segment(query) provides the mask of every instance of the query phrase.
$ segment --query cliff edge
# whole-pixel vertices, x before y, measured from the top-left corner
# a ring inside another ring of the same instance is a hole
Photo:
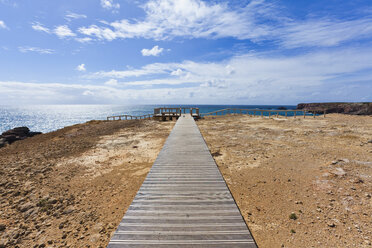
[[[324,112],[324,110],[328,113],[339,113],[357,115],[372,115],[372,102],[367,102],[345,103],[341,103],[333,102],[331,103],[301,103],[297,105],[297,109],[305,109],[309,111],[315,111],[315,112],[320,114]]]

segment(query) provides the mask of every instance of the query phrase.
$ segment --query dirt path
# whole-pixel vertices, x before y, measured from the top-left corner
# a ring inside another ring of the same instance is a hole
[[[112,233],[120,221],[139,188],[174,124],[173,122],[135,121],[108,122],[94,121],[65,128],[61,130],[17,142],[5,148],[0,149],[0,247],[106,247]]]
[[[243,116],[221,117],[209,117],[198,122],[199,127],[231,191],[247,223],[260,247],[371,247],[372,233],[372,117],[337,115],[328,115],[327,118],[305,119],[265,119]]]

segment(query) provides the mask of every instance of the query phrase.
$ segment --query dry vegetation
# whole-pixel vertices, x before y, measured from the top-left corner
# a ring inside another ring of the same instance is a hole
[[[33,137],[13,144],[0,149],[0,247],[106,247],[112,233],[116,228],[139,188],[174,124],[173,122],[140,121],[114,121],[112,122],[94,121],[84,124],[67,127],[58,131]]]
[[[295,118],[264,119],[245,116],[209,117],[198,122],[199,127],[255,239],[260,247],[371,247],[372,233],[372,116],[352,116],[332,114],[324,118]]]
[[[232,115],[227,117],[209,117],[197,123],[248,225],[260,247],[371,247],[372,235],[372,117],[362,116],[330,115],[326,118],[264,119],[245,116]],[[175,122],[138,121],[134,120],[109,122],[94,121],[16,142],[0,150],[0,247],[105,247],[111,235],[134,197]]]

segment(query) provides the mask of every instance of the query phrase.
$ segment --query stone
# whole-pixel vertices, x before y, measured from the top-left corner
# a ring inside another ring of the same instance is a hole
[[[4,135],[2,136],[8,144],[10,144],[16,141],[17,140],[18,140],[17,136],[15,135]]]
[[[90,236],[90,242],[95,243],[99,241],[100,239],[100,234],[94,234]]]
[[[72,213],[75,209],[73,209],[75,208],[71,206],[69,207],[62,212],[62,214],[66,214],[64,215]]]
[[[29,128],[25,127],[17,127],[12,129],[11,129],[2,133],[3,136],[9,135],[13,135],[23,137],[27,136],[30,131]]]
[[[8,144],[8,143],[5,138],[2,138],[1,136],[0,141],[0,148],[3,147]]]
[[[338,167],[339,168],[335,168],[331,173],[340,177],[342,177],[346,175],[346,173],[342,168]]]
[[[327,224],[328,226],[334,228],[332,227],[336,227],[335,223],[329,223]]]
[[[34,205],[32,203],[28,202],[24,204],[19,207],[19,211],[24,212],[25,212],[30,209],[34,207]]]
[[[36,135],[42,134],[42,132],[29,132],[28,137],[32,137]]]
[[[28,138],[28,137],[32,137],[36,135],[41,134],[41,132],[30,132],[29,128],[25,127],[17,127],[4,132],[3,132],[1,136],[0,137],[0,147],[2,147],[6,145],[6,144],[10,144],[18,140],[22,140]]]
[[[355,115],[371,115],[372,113],[372,103],[370,102],[364,102],[344,103],[332,102],[330,103],[301,103],[297,105],[297,109],[305,109],[309,111],[313,111],[318,114],[323,114],[325,110],[326,112],[327,113],[339,113]]]

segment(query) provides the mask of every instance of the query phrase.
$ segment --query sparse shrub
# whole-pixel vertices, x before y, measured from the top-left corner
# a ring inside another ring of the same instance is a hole
[[[42,199],[41,199],[37,205],[39,208],[40,206],[40,210],[43,212],[46,212],[47,211],[53,207],[51,203],[47,200],[49,199],[44,199],[46,198]]]
[[[293,234],[297,232],[293,229],[292,229],[289,231]]]
[[[296,214],[295,213],[291,213],[289,216],[290,219],[292,220],[296,220],[298,218]]]

